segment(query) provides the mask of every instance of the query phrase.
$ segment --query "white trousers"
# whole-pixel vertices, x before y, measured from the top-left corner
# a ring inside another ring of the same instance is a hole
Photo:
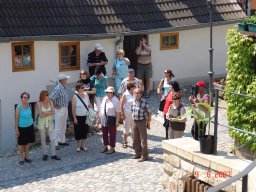
[[[134,134],[132,132],[132,124],[133,122],[132,117],[132,113],[133,112],[129,111],[124,110],[125,119],[124,120],[123,133],[125,134],[129,134],[130,131],[132,133],[130,134]]]
[[[55,136],[56,134],[55,142],[55,146],[58,146],[58,142],[65,143],[66,141],[65,135],[67,126],[68,109],[67,107],[63,107],[59,109],[55,109]]]
[[[53,128],[49,130],[48,128],[43,128],[45,129],[39,129],[41,141],[42,149],[44,155],[47,155],[46,140],[46,130],[49,136],[51,148],[51,154],[52,156],[56,155],[55,146],[55,130]]]

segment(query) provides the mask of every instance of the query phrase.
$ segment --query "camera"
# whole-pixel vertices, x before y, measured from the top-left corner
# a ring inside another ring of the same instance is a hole
[[[192,95],[193,97],[197,97],[199,89],[198,85],[193,85],[192,88]]]

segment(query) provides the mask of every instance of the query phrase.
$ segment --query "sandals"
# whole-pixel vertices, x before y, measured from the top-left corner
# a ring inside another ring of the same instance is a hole
[[[128,142],[124,142],[123,144],[123,148],[127,148],[128,146]]]
[[[30,163],[32,163],[32,160],[30,159],[25,158],[25,162]]]

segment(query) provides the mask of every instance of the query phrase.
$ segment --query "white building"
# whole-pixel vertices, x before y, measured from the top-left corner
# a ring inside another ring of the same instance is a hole
[[[41,1],[29,0],[25,2],[11,0],[0,4],[0,13],[1,17],[0,26],[0,119],[0,154],[13,151],[16,147],[15,124],[15,105],[20,102],[20,92],[27,91],[31,94],[30,102],[37,102],[40,91],[54,84],[49,80],[55,80],[60,72],[71,76],[70,82],[77,82],[79,75],[79,69],[86,68],[87,54],[93,50],[95,43],[101,43],[109,61],[107,66],[107,76],[111,77],[111,68],[118,48],[123,48],[131,61],[132,67],[136,69],[136,57],[134,53],[141,35],[147,34],[152,50],[153,78],[151,82],[157,82],[162,78],[164,69],[172,69],[177,80],[182,81],[208,77],[209,65],[209,12],[205,1],[194,0],[182,1],[174,1],[168,0],[160,1],[134,0],[128,2],[116,0],[108,1],[96,0],[92,3],[78,0],[62,1]],[[225,38],[227,29],[232,28],[235,22],[245,16],[241,8],[237,3],[232,0],[218,3],[213,8],[213,20],[214,74],[220,76],[225,74],[226,51]],[[26,58],[29,58],[30,62],[26,63]]]

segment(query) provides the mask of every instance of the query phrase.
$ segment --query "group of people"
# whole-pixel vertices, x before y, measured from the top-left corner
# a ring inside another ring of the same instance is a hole
[[[152,73],[152,68],[150,54],[150,48],[145,37],[143,37],[136,51],[139,57],[138,67],[140,68],[138,76],[142,77],[146,77],[143,82],[140,78],[136,78],[134,69],[129,68],[130,63],[129,59],[124,57],[124,50],[118,50],[116,59],[113,64],[113,76],[115,76],[115,87],[109,86],[105,66],[108,61],[104,53],[100,44],[96,44],[94,51],[88,55],[88,60],[89,72],[81,69],[79,79],[75,87],[76,90],[71,101],[75,138],[77,142],[76,147],[77,152],[88,150],[86,143],[89,130],[89,126],[86,122],[91,109],[96,110],[96,122],[94,126],[102,130],[103,144],[100,152],[110,154],[115,153],[116,137],[116,131],[122,118],[124,122],[123,131],[123,147],[128,148],[128,136],[131,135],[135,152],[133,159],[138,159],[139,162],[146,161],[148,157],[147,129],[150,129],[151,115],[150,104],[141,96],[149,97],[149,81],[146,79],[151,77]],[[38,112],[39,116],[38,121],[38,127],[40,134],[43,156],[42,160],[46,161],[48,158],[46,144],[46,132],[49,136],[51,149],[51,159],[60,161],[60,157],[56,155],[56,151],[65,146],[69,146],[65,136],[67,127],[68,109],[69,100],[67,84],[70,77],[64,74],[59,74],[58,79],[53,90],[50,94],[45,90],[41,91],[37,105]],[[163,110],[165,122],[164,126],[166,129],[166,139],[170,139],[182,137],[185,127],[186,118],[179,118],[187,112],[182,102],[182,93],[178,82],[173,80],[174,76],[171,70],[164,71],[164,77],[160,82],[157,91],[158,94],[162,94],[162,99],[166,100]],[[21,95],[21,102],[16,109],[16,119],[15,124],[20,156],[18,163],[22,165],[26,162],[31,163],[32,161],[29,157],[29,143],[35,142],[35,137],[32,114],[32,107],[29,102],[30,94],[24,91]],[[198,96],[189,98],[192,104],[202,101],[208,102],[208,96],[202,96],[204,89],[199,89]],[[199,125],[195,122],[193,126],[193,134],[198,140],[198,129]],[[199,82],[198,86],[204,88],[205,86],[204,82]],[[144,84],[145,82],[145,93],[144,90]]]
[[[103,146],[100,152],[110,154],[115,153],[116,137],[116,130],[119,125],[121,117],[124,121],[124,138],[123,147],[128,148],[128,136],[131,132],[135,149],[135,159],[140,158],[139,161],[143,161],[147,160],[147,133],[146,129],[150,127],[151,113],[148,103],[142,98],[143,86],[140,80],[136,78],[134,69],[129,68],[126,75],[120,83],[118,91],[113,87],[109,86],[108,79],[104,74],[103,68],[98,65],[95,69],[94,74],[90,75],[87,71],[80,71],[80,77],[76,85],[74,95],[71,101],[72,105],[72,115],[74,123],[74,130],[75,138],[77,142],[76,147],[76,152],[87,151],[86,140],[89,130],[89,126],[85,123],[89,112],[89,108],[94,109],[97,113],[96,122],[95,126],[101,129],[103,137]],[[50,94],[45,90],[41,91],[37,104],[38,114],[38,127],[40,134],[43,156],[42,160],[45,161],[48,159],[46,144],[46,135],[49,135],[51,150],[51,158],[55,160],[61,160],[55,153],[63,146],[68,146],[65,135],[67,126],[68,110],[68,105],[69,101],[67,84],[70,77],[64,74],[59,74],[57,82],[53,90]],[[21,95],[21,102],[16,109],[16,134],[18,139],[19,153],[20,155],[19,162],[22,166],[26,162],[31,163],[32,161],[29,157],[29,143],[35,142],[35,137],[32,114],[32,107],[29,102],[30,94],[24,91]],[[119,70],[116,62],[114,64],[116,72]],[[120,49],[119,53],[124,53]],[[95,64],[91,61],[91,65]]]
[[[182,99],[183,95],[180,87],[178,82],[174,80],[174,75],[172,70],[164,70],[164,78],[160,82],[157,89],[157,93],[161,95],[161,101],[162,105],[160,104],[159,110],[163,112],[164,120],[163,126],[165,127],[166,133],[165,135],[166,139],[170,139],[181,138],[183,135],[186,127],[186,123],[187,119],[185,113],[186,115],[186,110],[183,103],[182,104]],[[210,103],[209,95],[205,93],[206,85],[204,81],[198,81],[195,86],[197,90],[195,94],[190,96],[189,99],[190,104],[195,108],[196,107],[200,108],[205,114],[208,114],[207,108],[202,105],[195,105],[198,103]],[[206,130],[206,124],[200,123],[196,120],[195,120],[191,129],[191,132],[194,139],[197,140],[200,138],[204,137]],[[198,116],[200,114],[195,114]]]

